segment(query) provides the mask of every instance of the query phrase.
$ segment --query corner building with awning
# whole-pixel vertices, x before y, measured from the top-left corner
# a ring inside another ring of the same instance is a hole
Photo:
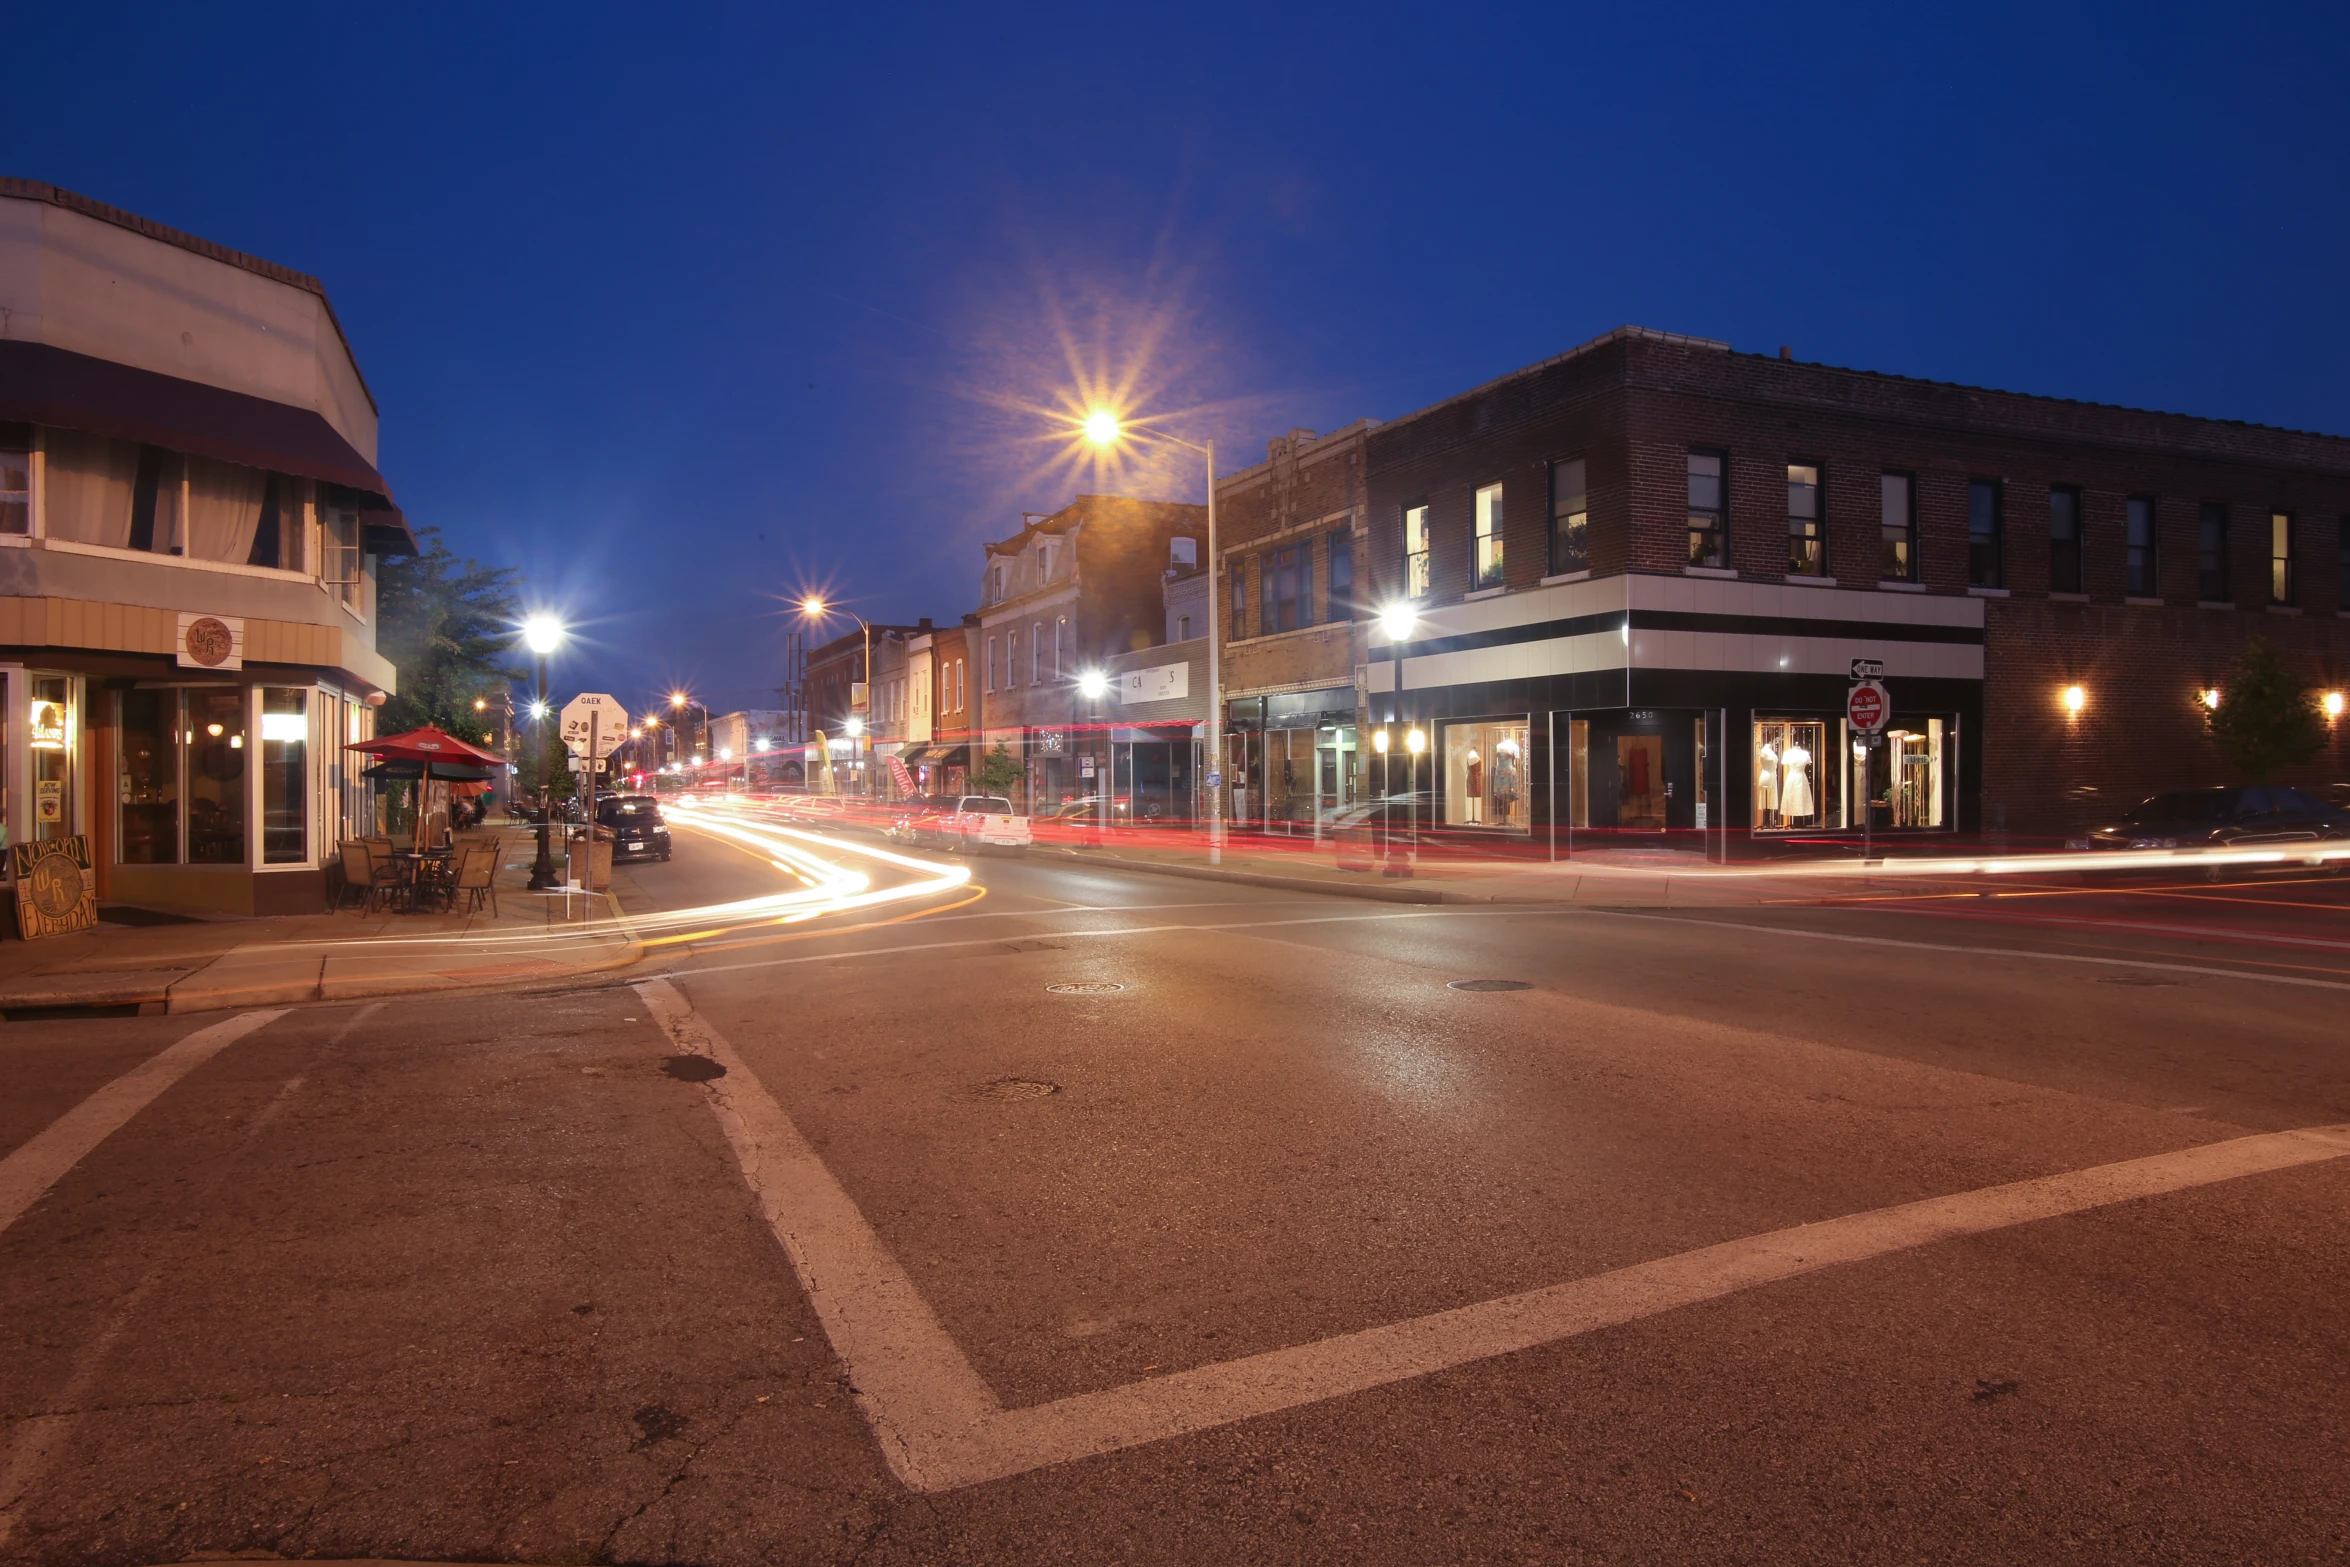
[[[37,181],[0,179],[0,623],[0,826],[10,843],[87,836],[101,898],[167,909],[259,914],[316,910],[337,840],[371,827],[372,801],[346,744],[374,735],[374,711],[395,688],[395,671],[376,650],[375,562],[416,544],[376,465],[378,409],[318,280]]]

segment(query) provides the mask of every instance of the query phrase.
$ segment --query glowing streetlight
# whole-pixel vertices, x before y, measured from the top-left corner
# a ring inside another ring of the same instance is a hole
[[[1373,745],[1375,752],[1383,756],[1389,751],[1390,739],[1388,731],[1383,728],[1374,732],[1373,739]]]
[[[865,731],[865,722],[862,717],[852,714],[846,718],[844,725],[845,732],[852,736],[861,736]]]
[[[2329,720],[2341,717],[2345,710],[2345,695],[2339,691],[2333,691],[2323,694],[2322,707]]]
[[[1206,617],[1209,627],[1206,756],[1208,774],[1209,862],[1220,866],[1224,834],[1224,800],[1222,780],[1224,706],[1221,679],[1221,639],[1213,632],[1218,622],[1218,586],[1222,571],[1218,542],[1215,442],[1192,443],[1140,421],[1128,422],[1106,409],[1095,408],[1076,424],[1080,434],[1095,447],[1105,449],[1129,437],[1156,440],[1201,454],[1206,463]]]
[[[1409,602],[1397,602],[1387,606],[1380,612],[1379,621],[1383,633],[1391,643],[1401,643],[1409,639],[1415,627],[1417,617],[1415,608]]]
[[[532,652],[542,657],[552,653],[562,644],[566,630],[559,620],[549,615],[534,615],[525,620],[522,627],[523,640]]]
[[[2069,714],[2078,715],[2085,706],[2085,689],[2077,684],[2065,688],[2062,697],[2063,703]]]
[[[1415,728],[1407,733],[1407,748],[1415,756],[1422,754],[1427,749],[1427,735],[1419,729]]]
[[[1109,681],[1106,674],[1098,670],[1087,670],[1080,674],[1078,683],[1081,694],[1090,699],[1098,700],[1107,694],[1109,687]]]
[[[520,628],[524,642],[536,657],[536,696],[531,709],[533,718],[542,726],[538,735],[540,820],[538,827],[535,858],[529,886],[533,891],[545,891],[558,885],[550,842],[552,750],[543,726],[550,711],[548,692],[548,658],[564,641],[565,627],[553,615],[539,614],[528,617]]]
[[[2207,710],[2216,710],[2220,702],[2220,691],[2215,687],[2204,689],[2200,694],[2200,700]]]
[[[543,720],[547,717],[550,710],[549,705],[544,699],[531,701],[528,711],[533,720]]]

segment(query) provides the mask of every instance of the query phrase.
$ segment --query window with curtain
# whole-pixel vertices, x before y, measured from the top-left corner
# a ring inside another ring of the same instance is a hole
[[[305,570],[309,527],[309,486],[305,480],[282,474],[267,474],[254,539],[245,563],[296,571]]]
[[[45,532],[49,538],[119,548],[129,547],[133,496],[141,455],[139,446],[73,431],[51,429],[44,434],[44,498]]]
[[[1915,480],[1911,474],[1884,471],[1881,475],[1881,580],[1911,582],[1919,581],[1916,531]]]
[[[2225,603],[2234,601],[2229,556],[2229,522],[2226,505],[2220,502],[2202,502],[2199,511],[2199,548],[2198,571],[2200,600],[2209,603]]]
[[[1705,569],[1728,569],[1726,488],[1724,481],[1725,459],[1720,452],[1692,451],[1686,454],[1688,565]]]
[[[1229,596],[1231,621],[1230,637],[1236,640],[1246,637],[1247,613],[1246,569],[1245,558],[1236,557],[1232,562]]]
[[[1342,527],[1329,534],[1327,542],[1327,605],[1325,619],[1332,621],[1352,620],[1356,612],[1353,577],[1353,545],[1351,527]]]
[[[1587,467],[1585,458],[1553,462],[1550,469],[1551,527],[1549,573],[1556,575],[1589,570],[1588,537]]]
[[[1816,464],[1792,463],[1787,465],[1787,525],[1789,540],[1788,574],[1802,576],[1824,576],[1827,570],[1820,466]]]
[[[2159,596],[2158,551],[2156,498],[2149,496],[2132,496],[2127,503],[2125,554],[2126,595],[2134,597],[2154,597]]]
[[[31,466],[30,432],[19,427],[0,427],[0,534],[26,535],[30,530]]]
[[[1432,559],[1429,508],[1425,503],[1406,507],[1403,512],[1405,594],[1407,598],[1418,599],[1428,597],[1432,590]]]
[[[270,476],[261,470],[199,457],[186,458],[187,488],[186,554],[195,559],[240,564],[252,562]]]
[[[183,554],[185,543],[181,512],[184,495],[184,464],[179,455],[151,446],[141,448],[133,492],[128,548],[167,554]]]
[[[2003,571],[2001,487],[1997,480],[1973,480],[1969,486],[1969,580],[1971,586],[1996,588],[2004,585]]]
[[[363,613],[363,563],[359,514],[353,509],[333,508],[322,511],[323,556],[322,567],[325,582],[337,595],[344,606],[355,613]]]
[[[2051,592],[2085,593],[2085,573],[2082,528],[2082,498],[2079,488],[2059,486],[2051,489],[2050,518]]]
[[[2294,516],[2285,512],[2273,512],[2270,521],[2270,547],[2269,603],[2287,607],[2295,602],[2294,551]]]
[[[1504,580],[1504,537],[1503,486],[1498,483],[1481,487],[1474,494],[1474,533],[1473,588],[1481,589],[1501,586]]]

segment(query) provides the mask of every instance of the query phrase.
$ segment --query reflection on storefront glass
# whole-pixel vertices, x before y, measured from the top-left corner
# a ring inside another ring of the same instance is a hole
[[[183,734],[188,750],[188,862],[195,864],[245,864],[245,722],[246,692],[244,688],[194,688],[187,690],[187,719]]]
[[[126,864],[177,864],[180,860],[180,692],[176,690],[136,690],[120,693],[118,791],[120,816],[117,861]]]
[[[1479,826],[1517,831],[1527,831],[1527,749],[1529,726],[1524,718],[1509,721],[1447,724],[1443,729],[1444,819],[1447,825]]]
[[[37,842],[70,837],[74,830],[71,777],[74,738],[70,677],[61,676],[32,676],[28,724],[34,792],[33,837]]]
[[[303,863],[307,858],[307,791],[308,691],[271,688],[263,691],[261,726],[261,785],[264,863]]]

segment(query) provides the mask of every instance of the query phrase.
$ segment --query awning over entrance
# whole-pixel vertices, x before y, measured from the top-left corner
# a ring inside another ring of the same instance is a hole
[[[378,554],[415,554],[416,540],[380,474],[316,411],[88,356],[36,341],[0,341],[0,421],[51,425],[317,480],[346,493],[339,500],[361,512],[366,550]]]

